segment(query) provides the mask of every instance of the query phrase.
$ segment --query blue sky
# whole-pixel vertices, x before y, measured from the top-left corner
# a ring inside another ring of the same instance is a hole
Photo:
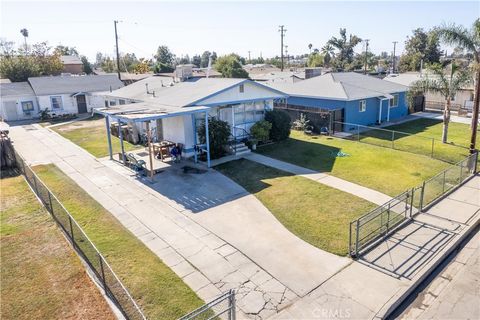
[[[10,1],[1,0],[0,37],[20,43],[24,40],[18,30],[26,28],[30,31],[29,42],[48,41],[51,46],[62,44],[76,47],[82,53],[93,59],[98,51],[112,56],[114,52],[113,19],[123,21],[118,25],[120,40],[120,52],[133,52],[139,57],[151,57],[158,45],[168,45],[176,55],[201,53],[205,50],[215,51],[220,54],[235,52],[245,56],[251,51],[252,58],[261,55],[266,58],[280,53],[278,25],[284,24],[287,30],[285,40],[290,54],[308,53],[308,42],[319,48],[333,35],[338,35],[339,28],[346,27],[348,32],[365,39],[370,39],[370,49],[377,53],[384,51],[391,52],[393,48],[392,41],[398,41],[397,52],[403,52],[405,39],[417,27],[428,29],[443,22],[452,22],[470,26],[480,14],[480,1],[464,2],[455,1],[433,2],[380,1],[368,2],[326,2],[322,1],[298,2],[249,1],[245,2],[182,2],[137,2],[129,1],[111,2],[75,1],[36,2]],[[355,50],[360,51],[364,48],[360,44]]]

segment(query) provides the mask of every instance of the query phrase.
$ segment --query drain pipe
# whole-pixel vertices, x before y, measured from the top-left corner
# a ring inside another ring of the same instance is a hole
[[[379,110],[378,123],[381,124],[381,120],[383,104],[383,101],[388,100],[390,99],[388,98],[379,98],[380,101],[379,106]],[[389,110],[387,110],[387,123],[389,120]]]

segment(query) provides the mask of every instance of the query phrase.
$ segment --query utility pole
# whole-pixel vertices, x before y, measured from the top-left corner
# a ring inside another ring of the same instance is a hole
[[[279,32],[281,33],[281,71],[285,70],[284,69],[284,58],[283,51],[284,47],[283,42],[286,30],[285,28],[284,30],[284,25],[280,25],[279,28],[280,28]]]
[[[395,68],[396,52],[395,54],[396,50],[396,47],[397,41],[393,41],[394,48],[393,49],[392,67],[392,73],[395,73]]]
[[[251,63],[251,58],[250,53],[252,52],[248,51],[248,55],[249,63]]]
[[[116,52],[117,68],[117,72],[119,80],[121,81],[120,68],[120,63],[119,59],[120,59],[119,53],[118,38],[117,29],[117,25],[118,21],[116,20],[114,20],[115,37],[116,47]]]
[[[365,59],[364,74],[368,74],[367,73],[368,58],[367,53],[368,53],[369,39],[365,39],[366,44],[365,51]]]

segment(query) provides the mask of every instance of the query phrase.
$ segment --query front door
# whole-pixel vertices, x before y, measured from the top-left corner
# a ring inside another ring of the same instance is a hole
[[[77,95],[76,98],[77,103],[78,113],[86,113],[87,111],[87,106],[86,99],[85,95]]]

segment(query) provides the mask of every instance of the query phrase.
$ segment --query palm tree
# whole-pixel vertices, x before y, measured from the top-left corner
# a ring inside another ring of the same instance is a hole
[[[425,92],[429,92],[441,94],[445,100],[445,103],[443,115],[443,121],[442,142],[447,143],[448,128],[451,111],[451,101],[455,96],[457,92],[471,81],[471,76],[467,70],[458,66],[454,63],[452,63],[444,69],[438,64],[430,66],[431,76],[428,72],[424,78],[413,83],[410,88],[411,93],[414,96]]]
[[[353,61],[354,55],[354,47],[360,43],[362,39],[354,35],[350,34],[348,42],[347,40],[346,29],[341,27],[340,32],[340,38],[333,37],[326,43],[329,45],[338,50],[335,61],[340,68],[344,69]]]
[[[311,50],[313,46],[311,43],[309,45],[308,43],[308,47],[311,55]]]
[[[479,104],[480,106],[480,18],[475,20],[470,30],[460,25],[453,24],[441,26],[435,29],[442,41],[449,45],[462,48],[473,55],[475,62],[474,66],[475,78],[475,82],[474,105],[473,109],[471,130],[472,130],[470,146],[470,151],[472,154],[475,150],[477,129],[478,125],[478,120],[480,109]]]
[[[26,40],[29,35],[28,30],[25,28],[24,28],[20,30],[20,32],[23,36],[24,38],[25,52],[27,52],[27,40]]]

